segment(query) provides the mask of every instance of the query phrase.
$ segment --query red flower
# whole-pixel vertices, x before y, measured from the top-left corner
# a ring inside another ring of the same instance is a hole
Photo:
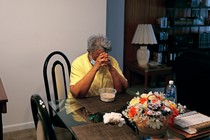
[[[173,116],[175,117],[179,115],[179,112],[177,108],[173,108]]]
[[[131,107],[128,113],[129,117],[129,118],[133,118],[136,114],[136,108],[135,107]]]
[[[173,126],[174,122],[174,118],[179,115],[179,113],[178,109],[173,107],[172,110],[172,115],[171,115],[169,120],[169,124],[172,124]]]
[[[147,100],[147,98],[141,98],[139,99],[141,104],[144,104]]]

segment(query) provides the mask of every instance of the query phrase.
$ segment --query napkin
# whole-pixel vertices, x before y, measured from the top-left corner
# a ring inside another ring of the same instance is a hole
[[[104,124],[111,123],[118,124],[119,125],[120,123],[120,126],[124,124],[125,124],[125,120],[126,119],[122,118],[122,114],[120,113],[112,112],[110,113],[105,113],[103,116],[103,120]]]

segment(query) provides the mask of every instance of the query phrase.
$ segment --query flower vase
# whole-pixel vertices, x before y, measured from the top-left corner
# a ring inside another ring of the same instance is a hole
[[[141,121],[136,121],[135,123],[138,129],[138,131],[139,135],[144,136],[150,136],[159,137],[163,137],[166,133],[167,128],[168,124],[167,121],[164,121],[164,122],[163,126],[159,129],[155,129],[148,126],[148,124]]]
[[[142,66],[146,66],[149,60],[150,54],[150,52],[147,48],[147,46],[141,46],[137,51],[137,60],[139,65]]]

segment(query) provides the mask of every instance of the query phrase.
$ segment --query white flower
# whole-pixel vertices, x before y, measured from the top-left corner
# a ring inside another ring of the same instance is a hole
[[[140,95],[139,91],[137,91],[136,94],[138,97]]]

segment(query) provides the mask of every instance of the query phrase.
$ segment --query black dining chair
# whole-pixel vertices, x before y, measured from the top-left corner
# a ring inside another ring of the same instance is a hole
[[[66,99],[68,96],[69,81],[70,73],[70,66],[71,68],[70,62],[66,55],[60,51],[56,51],[52,52],[46,57],[43,68],[43,74],[45,87],[47,99],[49,101],[47,102],[55,100]],[[54,114],[53,110],[49,104],[48,105],[50,117],[52,121],[55,126],[62,127],[64,128],[65,126],[60,120],[57,116],[58,115]]]
[[[54,128],[49,115],[48,111],[44,102],[40,96],[41,95],[35,94],[31,96],[31,101],[30,99],[32,114],[35,126],[37,133],[37,139],[48,140],[57,140]]]

